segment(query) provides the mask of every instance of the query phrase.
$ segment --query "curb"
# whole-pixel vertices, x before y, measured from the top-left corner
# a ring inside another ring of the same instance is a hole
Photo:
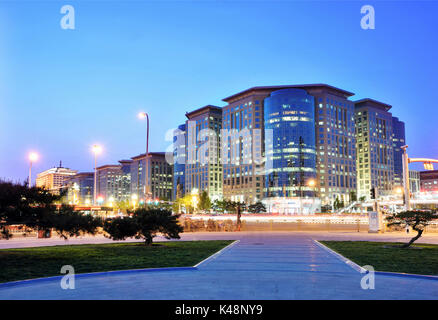
[[[404,278],[414,278],[430,280],[438,281],[438,276],[426,275],[414,274],[404,273],[400,273],[381,271],[375,271],[374,273],[378,275],[387,276],[399,277]],[[363,273],[367,272],[367,270],[345,257],[338,253],[316,240],[313,240],[316,244],[330,253],[335,256],[342,261],[347,264],[355,270],[361,273]]]
[[[358,265],[357,264],[338,253],[316,240],[313,241],[320,247],[324,249],[348,265],[356,271],[362,273],[366,272],[367,270]]]
[[[193,267],[197,269],[201,264],[205,264],[215,259],[224,252],[240,242],[240,240],[235,240],[230,244],[225,247],[219,251],[208,257],[197,264]]]

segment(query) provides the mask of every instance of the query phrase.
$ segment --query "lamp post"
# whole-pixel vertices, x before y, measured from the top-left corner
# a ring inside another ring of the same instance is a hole
[[[94,154],[94,179],[93,198],[93,205],[96,205],[97,200],[96,196],[97,198],[97,155],[101,153],[102,151],[102,147],[98,145],[93,145],[92,150],[92,151]]]
[[[148,158],[148,154],[149,134],[149,117],[147,113],[145,112],[140,112],[138,115],[139,119],[146,119],[147,124],[146,139],[146,145],[145,164],[144,170],[145,180],[145,184],[144,191],[146,201],[148,198],[149,200],[149,193],[148,178],[148,174],[146,169],[147,165]]]
[[[29,162],[30,164],[29,169],[28,186],[30,189],[32,185],[32,167],[33,163],[37,161],[39,157],[37,153],[35,152],[30,152],[28,156]]]

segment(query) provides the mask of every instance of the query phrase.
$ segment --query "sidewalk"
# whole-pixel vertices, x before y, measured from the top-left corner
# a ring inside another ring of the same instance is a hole
[[[184,239],[240,239],[239,243],[226,250],[221,254],[198,266],[197,270],[180,270],[174,271],[99,275],[76,279],[76,290],[61,290],[59,280],[31,282],[10,287],[0,287],[0,299],[178,299],[229,299],[233,300],[248,299],[438,299],[438,281],[414,278],[406,278],[376,275],[375,290],[363,290],[360,285],[362,275],[322,248],[316,245],[313,240],[315,235],[302,232],[289,233],[272,232],[268,233],[257,233],[185,234]],[[347,235],[334,235],[326,234],[325,237],[347,237]],[[364,239],[364,235],[360,234],[355,236]]]

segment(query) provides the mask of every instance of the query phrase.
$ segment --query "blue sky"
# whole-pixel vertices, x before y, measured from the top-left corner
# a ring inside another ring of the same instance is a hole
[[[164,1],[0,1],[0,178],[25,180],[28,172],[27,152],[34,149],[42,155],[34,170],[41,171],[62,162],[65,166],[82,171],[92,171],[93,163],[90,146],[98,142],[105,148],[98,164],[115,163],[145,151],[145,124],[135,117],[140,110],[148,111],[151,119],[150,151],[164,151],[169,144],[164,138],[165,132],[185,121],[185,112],[207,104],[224,105],[221,99],[251,86],[311,83],[326,83],[356,93],[355,99],[370,97],[393,105],[392,113],[405,122],[410,155],[438,158],[437,61],[438,1],[429,1]],[[376,30],[363,30],[360,26],[360,7],[366,4],[374,5],[376,15]],[[63,30],[60,26],[60,8],[66,4],[74,5],[76,30]]]

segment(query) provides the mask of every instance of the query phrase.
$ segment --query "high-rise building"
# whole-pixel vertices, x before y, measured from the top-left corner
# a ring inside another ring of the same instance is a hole
[[[59,194],[62,188],[66,188],[68,182],[75,174],[76,176],[77,171],[62,167],[61,163],[60,166],[49,169],[38,174],[36,180],[36,186],[43,188],[49,191],[54,194]]]
[[[137,195],[138,201],[155,199],[168,200],[172,200],[173,186],[173,166],[167,162],[166,157],[164,152],[149,152],[148,156],[142,154],[132,158],[131,169],[131,195]],[[144,175],[146,171],[148,175]]]
[[[184,186],[187,194],[194,189],[201,191],[206,191],[211,200],[222,199],[222,168],[220,156],[220,134],[222,126],[222,109],[216,106],[208,105],[191,112],[186,113],[187,120],[186,123],[186,151],[185,182]]]
[[[265,176],[263,160],[264,146],[264,99],[273,91],[284,87],[254,87],[222,99],[229,104],[223,108],[222,127],[227,136],[222,135],[222,152],[223,174],[223,194],[224,198],[234,201],[244,201],[247,203],[253,203],[264,199],[264,181]]]
[[[121,160],[119,165],[105,165],[97,168],[97,200],[102,202],[102,204],[110,205],[118,202],[130,200],[130,166],[133,160]]]
[[[420,174],[420,191],[423,192],[434,192],[438,191],[438,170],[432,170],[428,171],[421,171]]]
[[[400,148],[406,144],[405,133],[405,124],[396,117],[392,117],[393,139],[392,137],[393,143],[394,171],[394,186],[403,186],[403,150]]]
[[[316,157],[315,134],[314,97],[308,94],[304,89],[294,89],[275,90],[265,99],[264,106],[265,148],[266,157],[265,196],[270,197],[311,197],[315,196],[314,186],[308,186],[310,181],[316,182]]]
[[[316,192],[324,204],[331,204],[336,197],[347,202],[349,201],[351,193],[356,192],[356,175],[354,107],[353,102],[348,99],[353,93],[324,84],[311,84],[307,85],[265,86],[251,88],[223,99],[228,105],[223,108],[223,128],[238,128],[260,129],[262,142],[259,146],[255,141],[252,145],[256,152],[260,151],[264,154],[264,142],[265,138],[264,125],[264,115],[265,99],[274,91],[285,89],[304,89],[308,95],[313,96],[315,124],[316,168]],[[231,164],[224,167],[224,197],[231,199],[236,198],[251,202],[264,197],[263,189],[258,187],[264,185],[264,171],[260,169],[264,166],[259,164],[248,166],[248,179],[242,179],[242,170],[246,170],[246,166]],[[258,141],[253,134],[253,140]]]
[[[392,106],[372,99],[367,98],[355,102],[356,117],[357,155],[358,187],[358,197],[363,197],[370,198],[370,189],[374,187],[378,189],[378,194],[383,195],[392,194],[394,191],[394,163],[393,140],[393,128],[392,130],[393,119],[390,111]]]
[[[420,192],[420,172],[415,170],[409,170],[409,177],[410,191],[411,193],[415,193]]]
[[[74,205],[91,205],[93,201],[94,179],[94,172],[84,172],[82,173],[78,173],[71,178],[68,182],[67,187],[68,187],[67,200],[68,203]]]
[[[173,145],[174,149],[173,151],[174,159],[173,170],[174,168],[173,177],[173,199],[175,200],[184,196],[185,194],[185,177],[186,155],[186,125],[184,124],[179,126],[174,132],[174,136]]]

